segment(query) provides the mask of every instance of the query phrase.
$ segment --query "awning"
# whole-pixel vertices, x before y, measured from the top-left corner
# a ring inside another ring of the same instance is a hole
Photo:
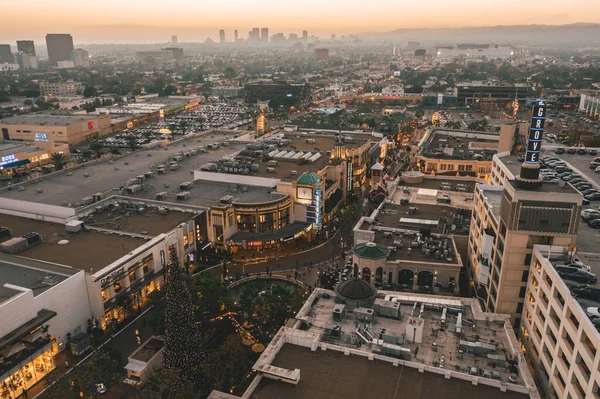
[[[0,353],[4,358],[8,358],[21,351],[27,348],[26,347],[25,345],[21,343],[17,343],[12,346],[3,350]]]
[[[145,366],[138,363],[134,363],[130,362],[125,366],[125,369],[131,371],[135,372],[140,373],[145,369]]]

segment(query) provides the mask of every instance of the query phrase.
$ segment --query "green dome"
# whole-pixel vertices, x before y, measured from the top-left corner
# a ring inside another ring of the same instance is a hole
[[[297,180],[298,185],[299,184],[306,185],[315,185],[321,182],[321,178],[316,173],[312,172],[304,172]]]
[[[345,300],[352,300],[357,301],[368,300],[374,297],[375,293],[375,289],[364,280],[360,279],[352,279],[343,282],[335,287],[335,291],[338,297]]]
[[[386,257],[388,252],[387,248],[378,244],[371,242],[366,242],[368,243],[358,244],[353,248],[353,252],[358,256],[362,258],[375,259]]]

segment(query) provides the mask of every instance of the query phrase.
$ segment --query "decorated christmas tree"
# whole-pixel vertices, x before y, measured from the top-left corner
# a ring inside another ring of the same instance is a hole
[[[191,385],[196,389],[201,391],[204,387],[203,381],[205,380],[203,373],[204,357],[202,351],[201,342],[194,317],[194,312],[190,293],[175,248],[170,248],[169,253],[169,262],[167,270],[167,284],[165,318],[165,334],[164,367],[169,371],[173,372],[182,388]]]

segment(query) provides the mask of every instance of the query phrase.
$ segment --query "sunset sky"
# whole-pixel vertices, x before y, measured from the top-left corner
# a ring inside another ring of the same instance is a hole
[[[2,23],[0,27],[0,43],[14,43],[18,39],[42,40],[46,33],[72,33],[76,44],[118,42],[166,42],[172,34],[179,36],[179,41],[202,41],[208,36],[217,40],[219,28],[226,29],[228,41],[233,37],[233,29],[239,29],[241,39],[245,38],[250,27],[269,27],[271,35],[277,32],[298,32],[305,28],[312,34],[322,35],[354,33],[369,31],[387,31],[400,28],[420,28],[530,24],[566,24],[580,22],[600,22],[600,0],[548,0],[542,1],[504,0],[370,0],[308,0],[296,1],[274,0],[251,1],[245,0],[209,1],[193,0],[76,0],[2,0]]]

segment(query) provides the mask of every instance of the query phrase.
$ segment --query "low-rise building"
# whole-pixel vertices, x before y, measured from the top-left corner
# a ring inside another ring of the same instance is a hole
[[[3,140],[12,140],[30,142],[40,142],[44,140],[56,143],[70,144],[73,145],[94,137],[102,136],[112,132],[111,124],[111,120],[109,116],[86,115],[64,115],[42,114],[34,114],[30,115],[24,115],[7,118],[0,121],[0,129]]]
[[[57,97],[72,96],[82,94],[84,87],[83,83],[79,82],[71,81],[65,82],[39,82],[40,92],[41,96],[59,96]]]

